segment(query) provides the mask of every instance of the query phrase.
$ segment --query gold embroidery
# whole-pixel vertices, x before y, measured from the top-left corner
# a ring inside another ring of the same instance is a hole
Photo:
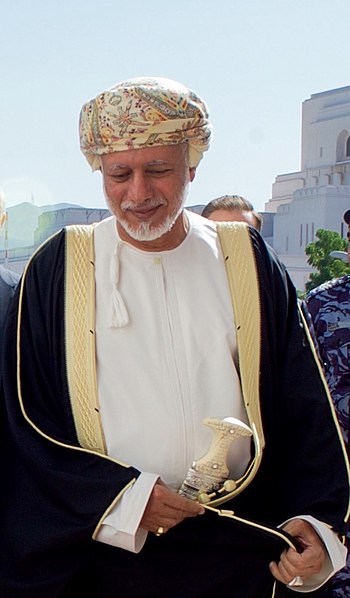
[[[95,340],[95,290],[94,265],[93,226],[77,226],[73,225],[66,228],[66,265],[65,294],[66,344],[67,374],[72,410],[79,442],[82,447],[105,454],[106,448],[100,416],[100,407],[98,399],[96,375]]]
[[[217,223],[217,229],[224,257],[233,307],[237,339],[240,373],[243,397],[255,445],[255,456],[240,485],[222,498],[212,501],[210,505],[218,505],[232,498],[243,490],[254,478],[261,462],[263,449],[265,444],[260,408],[259,387],[261,327],[260,299],[255,259],[247,225],[240,222],[229,222],[225,223]]]

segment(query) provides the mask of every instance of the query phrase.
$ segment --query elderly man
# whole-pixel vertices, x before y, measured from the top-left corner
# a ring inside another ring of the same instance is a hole
[[[257,232],[240,223],[218,225],[184,209],[186,194],[212,133],[205,104],[195,93],[175,81],[147,78],[122,82],[88,102],[81,110],[80,133],[82,151],[94,170],[101,170],[107,202],[113,216],[94,227],[68,227],[43,245],[29,262],[10,315],[8,368],[5,377],[4,450],[1,536],[0,595],[30,598],[56,596],[207,597],[222,591],[237,598],[260,598],[319,589],[317,595],[327,596],[330,576],[345,563],[345,550],[337,535],[342,534],[349,503],[347,461],[323,381],[298,319],[294,287]]]
[[[246,223],[260,231],[262,226],[262,218],[260,214],[254,210],[253,205],[249,201],[242,197],[237,195],[225,195],[211,200],[204,208],[202,212],[202,216],[214,221],[218,222],[241,221]]]

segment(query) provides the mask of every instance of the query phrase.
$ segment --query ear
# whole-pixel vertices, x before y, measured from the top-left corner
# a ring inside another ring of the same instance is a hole
[[[196,167],[190,167],[189,170],[189,176],[190,182],[194,182],[193,181],[196,175]]]

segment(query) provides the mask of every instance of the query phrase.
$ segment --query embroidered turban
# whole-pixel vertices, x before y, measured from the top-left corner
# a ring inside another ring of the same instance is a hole
[[[154,146],[175,144],[187,142],[189,146],[189,166],[197,166],[204,152],[208,149],[211,136],[211,126],[208,120],[208,111],[206,105],[195,93],[176,81],[162,78],[140,78],[125,81],[100,94],[82,107],[79,126],[81,150],[94,171],[100,168],[100,156],[112,152]]]

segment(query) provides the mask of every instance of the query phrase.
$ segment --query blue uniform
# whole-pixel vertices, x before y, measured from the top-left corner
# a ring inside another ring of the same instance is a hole
[[[340,278],[329,281],[312,290],[308,295],[306,301],[311,318],[320,356],[335,407],[345,443],[349,455],[349,409],[350,387],[350,274]],[[333,578],[334,584],[334,595],[338,598],[345,598],[350,596],[350,554],[348,554],[347,566]],[[350,547],[350,529],[347,533],[348,550]]]

